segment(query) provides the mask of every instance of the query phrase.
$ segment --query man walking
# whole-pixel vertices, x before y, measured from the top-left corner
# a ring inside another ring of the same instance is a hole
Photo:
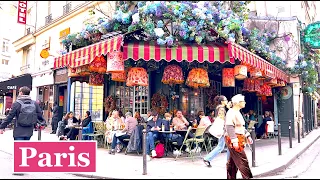
[[[57,103],[58,102],[54,102],[54,106],[52,112],[53,113],[51,125],[52,126],[52,130],[51,134],[56,134],[56,131],[58,127],[59,117],[58,119],[59,113],[58,114],[59,107]]]
[[[31,100],[30,94],[30,90],[28,87],[24,86],[19,89],[19,94],[16,101],[12,104],[12,108],[9,113],[8,115],[3,121],[0,126],[0,134],[3,134],[4,130],[7,127],[8,123],[9,125],[15,116],[13,135],[14,139],[15,140],[30,140],[30,139],[33,134],[33,130],[34,126],[37,122],[37,120],[41,120],[41,125],[45,125],[46,121],[43,117],[42,112],[39,106],[35,101]]]
[[[241,113],[240,114],[240,109],[244,108],[246,103],[243,95],[237,94],[231,99],[233,106],[228,111],[226,115],[226,124],[225,122],[226,130],[226,134],[225,139],[228,149],[230,153],[230,156],[227,163],[227,179],[236,179],[236,175],[238,170],[240,171],[243,179],[249,179],[253,177],[251,170],[249,166],[248,160],[244,150],[247,138],[248,143],[251,144],[253,142],[250,136],[250,133],[246,131],[245,126],[245,122]]]

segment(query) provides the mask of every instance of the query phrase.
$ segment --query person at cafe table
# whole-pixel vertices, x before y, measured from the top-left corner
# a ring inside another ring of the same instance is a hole
[[[189,123],[185,117],[183,116],[182,111],[178,110],[176,114],[176,117],[173,118],[172,123],[174,127],[175,130],[186,130],[189,125]]]
[[[76,140],[76,136],[77,137],[79,133],[79,129],[75,127],[70,127],[70,130],[68,134],[67,133],[67,138],[71,140]],[[88,126],[91,121],[92,121],[91,116],[89,111],[87,111],[86,110],[85,117],[86,118],[81,121],[80,115],[79,118],[78,118],[81,123],[80,123],[83,128]]]
[[[131,112],[127,112],[125,115],[126,118],[125,123],[125,128],[122,130],[118,130],[116,134],[115,132],[112,142],[111,149],[108,153],[114,155],[115,153],[115,149],[117,144],[117,140],[119,140],[119,141],[123,146],[127,146],[123,140],[126,139],[130,139],[130,137],[135,128],[138,124],[138,122],[136,118],[132,117],[132,113]],[[119,148],[117,151],[118,153],[122,151]]]
[[[158,117],[158,112],[154,110],[153,109],[151,116],[152,114],[152,120],[151,120],[147,122],[147,126],[146,128],[147,132],[146,147],[147,159],[150,160],[150,156],[149,155],[151,150],[151,155],[152,157],[156,157],[157,155],[155,149],[155,141],[157,141],[160,137],[159,132],[161,129],[161,125],[162,127],[163,120]]]

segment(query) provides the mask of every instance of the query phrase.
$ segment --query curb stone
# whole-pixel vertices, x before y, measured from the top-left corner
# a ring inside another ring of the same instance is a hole
[[[254,176],[254,178],[258,178],[262,177],[271,176],[278,175],[276,174],[282,172],[289,166],[300,156],[311,146],[320,138],[320,135],[317,137],[304,148],[289,161],[286,164],[272,170],[266,171],[268,172],[261,173],[257,175]]]
[[[91,175],[82,174],[72,173],[71,175],[77,176],[80,177],[88,178],[97,179],[120,179],[118,178],[105,177],[101,176]]]

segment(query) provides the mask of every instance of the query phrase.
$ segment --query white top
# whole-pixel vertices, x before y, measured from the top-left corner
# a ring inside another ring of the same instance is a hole
[[[241,134],[245,135],[245,122],[243,117],[240,111],[236,111],[232,108],[230,108],[226,114],[226,125],[231,125],[235,127],[235,133],[237,134]]]

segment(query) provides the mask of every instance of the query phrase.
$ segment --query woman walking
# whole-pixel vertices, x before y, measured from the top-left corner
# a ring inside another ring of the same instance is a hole
[[[203,160],[207,167],[211,167],[210,161],[212,161],[216,156],[222,152],[225,146],[225,140],[223,135],[224,133],[224,126],[226,110],[226,106],[228,105],[228,101],[226,97],[224,96],[218,96],[215,98],[217,103],[216,112],[215,110],[216,117],[213,124],[211,125],[216,129],[215,132],[219,132],[220,133],[215,133],[216,138],[218,138],[219,139],[218,144]],[[229,156],[229,152],[228,151],[227,157]]]

